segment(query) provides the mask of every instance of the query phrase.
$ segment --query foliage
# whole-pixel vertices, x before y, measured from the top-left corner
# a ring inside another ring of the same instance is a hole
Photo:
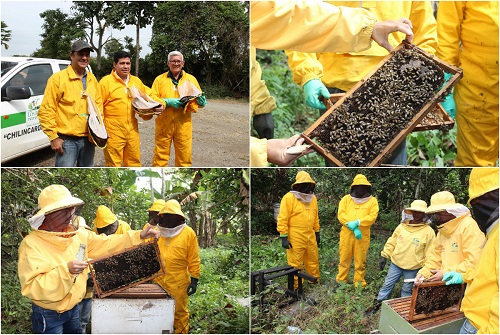
[[[222,247],[200,250],[200,256],[203,267],[197,293],[189,297],[189,309],[191,313],[190,326],[190,333],[216,333],[220,334],[227,333],[249,333],[249,314],[246,306],[248,291],[248,243],[243,247],[238,249]],[[235,259],[239,259],[241,261],[230,263]],[[246,252],[241,253],[245,248]]]
[[[110,37],[105,38],[104,36],[106,29],[110,27],[120,29],[124,29],[122,12],[123,4],[115,1],[78,1],[73,3],[72,9],[76,15],[82,18],[85,24],[85,28],[90,30],[90,32],[86,32],[87,39],[96,52],[96,59],[97,63],[96,70],[100,70],[102,68],[101,59],[104,45],[110,40]],[[94,37],[94,36],[97,36],[97,42]]]
[[[9,46],[7,43],[11,40],[11,35],[12,31],[10,29],[6,29],[8,28],[8,25],[3,21],[1,21],[1,44],[6,50],[10,47]]]
[[[208,2],[161,2],[159,9],[156,1],[78,1],[73,4],[71,14],[64,14],[60,9],[44,11],[41,16],[44,20],[41,46],[31,56],[45,58],[68,59],[72,42],[77,39],[87,39],[96,50],[91,56],[90,64],[94,74],[98,80],[111,72],[114,52],[120,49],[128,51],[131,55],[132,68],[130,72],[139,76],[145,85],[151,86],[156,77],[167,71],[165,46],[169,51],[176,50],[182,51],[186,60],[185,70],[195,76],[209,99],[229,97],[248,99],[249,87],[248,76],[249,70],[248,53],[249,23],[248,12],[249,2],[212,1]],[[139,28],[152,27],[153,37],[150,42],[153,52],[140,59],[139,53],[146,41],[140,41]],[[105,34],[108,28],[122,30],[127,25],[137,26],[135,40],[128,36],[119,41]],[[2,27],[2,46],[5,38],[9,36]],[[179,13],[188,13],[188,15],[179,15]]]
[[[270,93],[276,100],[277,108],[272,111],[275,127],[274,138],[288,138],[292,136],[304,132],[319,116],[318,111],[311,108],[306,104],[301,87],[293,82],[293,75],[287,64],[287,57],[282,50],[277,51],[257,50],[257,59],[261,66],[262,70],[262,79],[265,81]],[[324,165],[323,158],[315,153],[300,157],[293,166],[319,166]],[[252,129],[252,136],[258,137],[256,131]]]
[[[380,208],[378,221],[386,229],[392,229],[398,224],[402,210],[416,199],[424,199],[428,204],[433,193],[440,191],[447,190],[453,193],[457,202],[466,204],[468,200],[468,176],[471,169],[408,168],[404,169],[394,168],[339,169],[310,168],[306,170],[316,182],[315,194],[318,199],[320,224],[337,226],[337,208],[338,203],[344,195],[349,193],[349,189],[355,175],[359,173],[364,174],[372,185],[373,195],[377,198]],[[278,168],[274,169],[252,169],[251,174],[251,198],[251,222],[252,236],[262,234],[270,235],[277,234],[275,221],[273,215],[273,204],[280,202],[285,193],[289,191],[297,173],[301,169],[289,168]]]
[[[140,29],[145,27],[151,23],[153,19],[154,15],[154,11],[156,7],[156,3],[149,1],[127,1],[122,7],[123,13],[124,23],[128,25],[134,25],[136,28],[136,43],[134,48],[135,52],[130,55],[134,55],[134,59],[131,61],[135,62],[135,75],[137,76],[139,73],[139,54],[141,49],[140,42]]]
[[[59,9],[54,10],[47,10],[41,13],[40,16],[44,21],[42,27],[44,31],[39,35],[43,38],[40,42],[41,48],[36,50],[32,55],[33,57],[62,59],[68,59],[72,42],[75,40],[84,38],[85,34],[85,26],[82,24],[83,20],[81,16],[77,15],[73,16],[64,13]]]
[[[166,71],[166,58],[169,52],[176,50],[182,51],[185,61],[185,70],[197,77],[201,84],[214,85],[231,88],[234,95],[248,96],[248,81],[249,67],[248,40],[249,34],[248,3],[231,1],[177,2],[161,2],[155,12],[155,17],[152,28],[153,34],[150,44],[153,52],[150,65],[155,73]]]
[[[287,326],[298,327],[302,333],[359,334],[370,333],[371,330],[378,328],[379,312],[367,318],[363,316],[363,312],[371,305],[383,283],[387,270],[379,271],[378,266],[378,259],[382,248],[389,235],[385,234],[372,234],[371,244],[367,256],[367,268],[365,278],[369,284],[363,289],[357,289],[351,284],[341,284],[337,287],[335,280],[339,256],[338,251],[338,233],[329,228],[322,232],[321,246],[319,250],[321,279],[318,285],[305,284],[305,299],[297,303],[296,307],[279,307],[284,292],[267,287],[264,293],[266,304],[262,306],[256,304],[252,309],[251,317],[252,333],[284,333]],[[285,251],[281,246],[278,239],[267,236],[252,236],[251,247],[252,252],[251,263],[251,271],[286,265]],[[397,285],[391,294],[391,298],[399,297],[401,285]],[[349,283],[353,281],[353,268],[350,269]],[[306,302],[311,299],[315,301],[317,305],[311,306]],[[280,282],[281,287],[286,287],[286,282]],[[251,298],[258,302],[258,296]],[[278,278],[272,282],[279,282]]]
[[[457,129],[456,124],[454,128],[447,132],[443,132],[439,130],[432,130],[420,132],[414,132],[408,135],[406,141],[407,141],[408,165],[430,167],[434,166],[436,167],[453,166],[457,151],[456,146],[456,135]]]
[[[206,236],[208,228],[215,232],[212,240],[201,239],[202,275],[200,279],[200,291],[190,298],[191,304],[193,332],[204,333],[248,333],[248,310],[236,302],[236,297],[245,297],[248,293],[248,269],[249,265],[248,238],[248,172],[243,169],[108,169],[101,168],[87,169],[57,169],[53,168],[25,169],[4,168],[1,172],[2,240],[2,333],[29,333],[31,329],[29,316],[31,307],[29,300],[21,296],[17,272],[17,250],[24,234],[28,233],[30,229],[27,219],[37,211],[37,197],[41,190],[51,184],[61,184],[66,186],[72,194],[85,202],[81,215],[91,227],[98,206],[105,203],[119,218],[130,223],[133,229],[141,229],[147,221],[147,210],[154,198],[176,199],[180,201],[193,192],[202,195],[182,205],[182,210],[190,220],[188,224],[200,231]],[[162,180],[162,188],[160,192],[137,187],[143,179]],[[210,220],[201,225],[203,217]]]
[[[21,287],[17,275],[17,259],[2,257],[1,285],[1,304],[2,308],[1,321],[2,334],[28,334],[32,332],[31,323],[29,316],[31,311],[31,301],[27,298],[20,295]]]

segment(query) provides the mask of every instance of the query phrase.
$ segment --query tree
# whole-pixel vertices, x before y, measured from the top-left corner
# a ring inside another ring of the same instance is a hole
[[[42,27],[44,31],[39,35],[43,38],[40,43],[41,48],[37,50],[31,55],[35,57],[61,59],[68,59],[70,52],[72,42],[77,39],[81,39],[85,37],[84,27],[80,16],[71,17],[67,14],[63,13],[59,8],[55,10],[47,10],[41,13],[40,16],[44,21]]]
[[[429,204],[432,194],[446,190],[453,193],[457,202],[464,204],[468,201],[467,186],[470,169],[433,169],[429,168],[413,169],[388,169],[384,168],[376,169],[371,168],[363,169],[307,169],[316,184],[315,193],[318,200],[320,220],[322,227],[338,227],[337,216],[337,207],[339,202],[344,195],[349,193],[351,183],[357,173],[365,174],[372,185],[373,195],[377,198],[380,209],[378,220],[384,229],[394,229],[399,223],[401,211],[415,199],[423,199]],[[270,235],[277,234],[275,218],[273,216],[273,204],[279,203],[282,197],[290,190],[299,169],[291,168],[281,169],[253,169],[251,178],[252,202],[251,214],[252,224],[251,223],[252,234],[259,234]]]
[[[8,26],[7,25],[4,21],[1,21],[1,45],[7,50],[9,47],[10,46],[6,43],[9,42],[11,39],[11,30],[7,29]]]
[[[86,33],[89,42],[96,51],[96,69],[101,70],[102,66],[101,61],[103,46],[111,40],[111,36],[105,38],[104,35],[107,28],[123,29],[124,27],[122,22],[121,11],[122,3],[113,1],[76,1],[71,8],[74,12],[76,16],[82,17],[86,28],[90,30],[90,32]],[[97,37],[97,42],[95,42],[94,38],[95,34]]]
[[[249,33],[248,4],[244,2],[227,1],[179,2],[160,2],[155,12],[155,17],[152,28],[153,36],[150,43],[153,52],[152,56],[157,72],[165,68],[166,55],[172,51],[177,50],[183,52],[187,71],[198,77],[200,81],[209,85],[215,84],[230,87],[234,90],[248,91],[248,67],[248,39]]]
[[[135,75],[138,76],[139,72],[139,63],[141,46],[140,45],[140,29],[150,25],[153,19],[156,6],[156,2],[144,1],[129,1],[124,4],[123,9],[124,10],[123,15],[124,20],[123,22],[127,25],[135,25],[136,29],[135,61]]]

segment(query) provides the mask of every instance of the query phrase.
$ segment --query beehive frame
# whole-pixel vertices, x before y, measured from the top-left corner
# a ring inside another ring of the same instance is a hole
[[[446,282],[442,281],[438,281],[436,282],[424,282],[419,284],[415,284],[413,288],[410,307],[408,315],[408,321],[411,321],[434,316],[453,311],[459,311],[465,288],[465,285],[446,285]]]
[[[145,282],[162,275],[165,273],[164,266],[160,259],[160,252],[155,240],[103,257],[91,260],[89,263],[94,284],[94,288],[99,298],[105,297]]]
[[[434,109],[428,112],[422,119],[418,125],[413,128],[412,132],[432,130],[440,130],[447,131],[453,128],[455,122],[451,116],[445,110],[440,103],[437,103]],[[324,99],[323,101],[328,110],[340,99],[344,96],[344,93],[334,93],[330,95],[330,99]]]
[[[359,166],[366,166],[371,167],[378,166],[388,159],[394,150],[419,123],[429,112],[433,110],[438,102],[444,99],[451,90],[452,86],[462,77],[462,70],[446,63],[414,45],[408,43],[404,41],[393,51],[387,56],[359,82],[355,85],[317,120],[304,132],[300,136],[304,138],[306,144],[310,144],[313,149],[333,164],[339,166],[352,166],[343,162],[329,151],[313,140],[315,136],[312,134],[322,123],[326,119],[333,113],[343,104],[345,100],[351,98],[356,91],[370,78],[377,75],[377,71],[393,57],[401,48],[410,49],[424,57],[438,67],[444,72],[451,74],[450,79],[444,83],[441,88],[411,119],[403,129],[378,153],[374,159]],[[349,143],[349,138],[345,138],[345,143]]]

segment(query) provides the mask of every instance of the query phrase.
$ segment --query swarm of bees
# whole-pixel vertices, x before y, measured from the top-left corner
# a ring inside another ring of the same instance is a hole
[[[394,55],[338,106],[311,132],[311,137],[316,137],[320,144],[334,156],[347,166],[366,166],[377,157],[400,132],[407,127],[414,116],[428,103],[435,97],[444,82],[444,71],[432,60],[412,48],[400,48]],[[447,95],[440,94],[443,98]]]
[[[92,263],[94,279],[102,292],[113,291],[156,274],[161,269],[153,243],[148,243],[107,258]]]
[[[429,314],[438,310],[443,310],[458,305],[462,296],[462,289],[461,285],[454,285],[446,286],[432,286],[419,288],[417,298],[415,304],[415,313],[420,314]]]

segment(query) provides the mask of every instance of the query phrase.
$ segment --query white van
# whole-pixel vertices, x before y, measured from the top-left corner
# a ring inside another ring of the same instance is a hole
[[[48,59],[24,57],[1,57],[1,163],[10,160],[50,145],[49,139],[43,132],[39,123],[38,113],[48,79],[54,73],[64,69],[70,64],[69,60]]]

